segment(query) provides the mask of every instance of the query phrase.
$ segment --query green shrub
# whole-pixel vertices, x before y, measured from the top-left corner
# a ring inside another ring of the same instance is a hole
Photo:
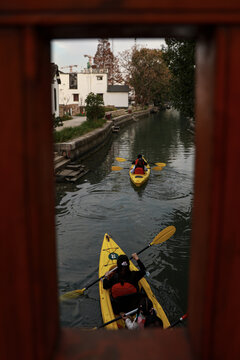
[[[68,114],[65,114],[61,117],[59,118],[63,121],[70,120],[72,119],[72,116]]]
[[[104,103],[100,95],[95,95],[93,92],[89,93],[86,99],[86,115],[88,120],[91,121],[95,121],[98,119],[103,118],[105,113],[103,105],[104,105]]]
[[[62,126],[63,125],[62,120],[59,116],[57,118],[54,113],[53,115],[52,113],[52,117],[53,125],[54,129],[59,126]]]

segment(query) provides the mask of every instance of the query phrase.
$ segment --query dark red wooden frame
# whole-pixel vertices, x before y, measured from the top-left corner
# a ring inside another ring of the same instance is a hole
[[[0,130],[1,170],[1,247],[0,276],[2,289],[0,299],[0,349],[1,359],[12,360],[19,358],[27,360],[58,359],[117,358],[210,359],[214,360],[239,359],[240,325],[240,291],[238,285],[239,263],[239,240],[238,227],[240,195],[239,146],[240,123],[239,118],[240,80],[240,4],[238,0],[199,0],[195,2],[187,0],[147,0],[112,1],[108,0],[91,0],[87,2],[76,0],[46,1],[15,0],[0,3],[0,75],[1,125]],[[196,156],[195,191],[189,286],[189,319],[187,328],[164,332],[160,330],[135,333],[84,332],[59,328],[54,217],[54,193],[50,90],[50,43],[51,38],[116,36],[123,37],[157,36],[197,36],[198,40],[197,54],[196,109],[197,126],[196,133]]]

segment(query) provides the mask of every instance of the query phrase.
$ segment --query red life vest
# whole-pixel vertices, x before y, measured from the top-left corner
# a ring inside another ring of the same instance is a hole
[[[126,282],[123,283],[123,286],[119,281],[118,283],[114,284],[111,289],[112,297],[115,298],[120,297],[118,296],[123,296],[132,294],[137,293],[137,290],[135,286],[130,283]]]
[[[138,158],[135,162],[135,168],[134,173],[137,174],[142,174],[146,173],[144,171],[144,161],[141,157],[139,160]]]
[[[145,174],[144,169],[140,167],[136,168],[135,167],[134,174]]]

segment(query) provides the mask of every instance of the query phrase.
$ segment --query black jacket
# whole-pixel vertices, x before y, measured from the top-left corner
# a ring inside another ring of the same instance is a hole
[[[121,277],[118,271],[115,272],[110,279],[108,279],[104,278],[103,283],[103,288],[105,289],[109,289],[114,285],[122,280],[130,283],[135,286],[137,290],[139,289],[138,286],[138,282],[146,273],[146,269],[144,265],[141,261],[142,260],[138,260],[137,262],[140,269],[139,271],[129,271],[124,278]]]

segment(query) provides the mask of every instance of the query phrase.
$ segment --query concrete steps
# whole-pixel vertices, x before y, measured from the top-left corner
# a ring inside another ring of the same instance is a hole
[[[65,168],[57,172],[55,176],[56,176],[56,181],[59,182],[75,182],[85,175],[90,171],[84,167],[86,166],[79,164],[67,164]]]
[[[89,170],[85,168],[85,166],[81,164],[72,162],[71,163],[71,159],[67,159],[63,156],[59,156],[58,154],[54,153],[54,169],[55,177],[57,182],[75,182],[87,173]]]
[[[65,159],[55,165],[54,167],[55,173],[66,167],[66,165],[70,162],[72,161],[69,159]]]

